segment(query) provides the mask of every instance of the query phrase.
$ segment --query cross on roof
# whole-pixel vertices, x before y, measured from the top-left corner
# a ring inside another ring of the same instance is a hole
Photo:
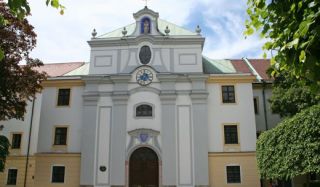
[[[145,1],[145,5],[147,8],[148,2],[149,0],[143,0],[141,1]]]

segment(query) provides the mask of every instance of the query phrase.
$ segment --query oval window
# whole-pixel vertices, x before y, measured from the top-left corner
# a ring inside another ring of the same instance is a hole
[[[145,65],[149,63],[151,59],[151,50],[149,46],[144,46],[142,47],[141,47],[139,55],[140,62]]]

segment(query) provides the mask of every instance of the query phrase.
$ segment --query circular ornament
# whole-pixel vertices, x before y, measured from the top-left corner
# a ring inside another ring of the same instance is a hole
[[[150,47],[145,45],[146,46],[142,46],[139,53],[139,57],[141,64],[144,64],[145,65],[149,63],[151,59],[151,51]]]
[[[153,79],[153,75],[151,71],[147,69],[141,69],[137,72],[136,77],[137,83],[143,86],[145,86],[151,83]]]

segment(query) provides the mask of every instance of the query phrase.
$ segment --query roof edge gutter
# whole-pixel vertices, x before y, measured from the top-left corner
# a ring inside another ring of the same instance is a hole
[[[250,62],[246,57],[241,58],[243,59],[243,60],[248,66],[251,71],[256,77],[259,82],[262,82],[263,80],[263,79],[255,69]]]

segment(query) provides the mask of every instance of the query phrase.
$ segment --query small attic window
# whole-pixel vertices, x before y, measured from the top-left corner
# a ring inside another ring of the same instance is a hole
[[[144,17],[143,19],[142,17],[141,24],[141,34],[150,34],[151,28],[150,30],[151,26],[151,22],[149,18],[148,17]]]

